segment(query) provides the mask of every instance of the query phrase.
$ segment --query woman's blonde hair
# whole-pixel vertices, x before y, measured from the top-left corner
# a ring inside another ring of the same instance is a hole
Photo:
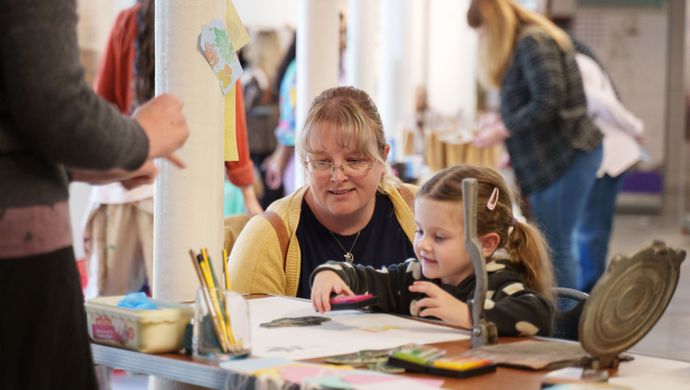
[[[245,57],[250,64],[261,69],[268,78],[269,85],[271,85],[275,79],[277,70],[281,62],[284,50],[281,45],[277,31],[272,29],[260,30],[254,35],[252,40],[246,48]]]
[[[336,142],[341,148],[350,148],[360,152],[373,161],[383,164],[388,173],[389,168],[385,158],[386,141],[381,118],[377,108],[373,101],[366,92],[351,86],[341,86],[325,90],[315,98],[307,115],[298,145],[298,153],[303,163],[307,161],[308,156],[314,152],[314,147],[312,143],[315,139],[311,135],[325,124],[330,124],[334,130],[333,136],[337,137]],[[379,186],[381,191],[384,182],[397,183],[396,179],[387,173]],[[375,146],[375,151],[371,151],[371,143],[373,139]]]
[[[462,202],[463,198],[462,187],[462,180],[466,178],[473,178],[477,180],[477,235],[482,236],[489,233],[497,233],[500,238],[498,249],[504,248],[510,253],[510,261],[515,262],[515,267],[521,274],[527,287],[538,292],[553,300],[552,288],[554,284],[554,277],[552,264],[547,243],[538,228],[528,223],[522,223],[514,219],[512,209],[513,199],[510,191],[500,174],[491,168],[468,165],[457,165],[440,171],[424,184],[417,193],[418,198],[422,197],[442,201]],[[495,188],[498,190],[498,200],[494,209],[490,210],[487,206]]]
[[[572,50],[572,43],[568,35],[547,18],[535,12],[530,11],[510,0],[472,0],[467,15],[468,22],[473,28],[483,27],[479,37],[479,79],[483,86],[489,88],[499,88],[504,74],[512,57],[521,29],[530,26],[535,26],[541,29],[553,39],[563,51]]]

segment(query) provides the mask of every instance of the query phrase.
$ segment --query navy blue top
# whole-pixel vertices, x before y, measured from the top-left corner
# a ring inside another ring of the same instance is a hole
[[[342,236],[332,233],[318,221],[306,201],[302,202],[300,221],[296,232],[301,252],[301,262],[300,279],[297,293],[297,297],[310,298],[311,289],[310,284],[310,277],[313,271],[320,265],[330,260],[343,261],[346,252],[340,245],[351,251],[354,257],[354,263],[379,268],[398,263],[408,258],[415,256],[412,244],[397,220],[392,202],[385,194],[377,193],[374,213],[370,221],[361,231],[356,243],[354,243],[356,234],[349,236]]]

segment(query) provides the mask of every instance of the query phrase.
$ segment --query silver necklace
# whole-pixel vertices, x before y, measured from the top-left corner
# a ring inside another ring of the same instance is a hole
[[[360,235],[361,231],[357,232],[357,234],[353,243],[349,251],[344,248],[344,247],[336,237],[333,232],[327,229],[331,235],[342,249],[345,253],[343,256],[348,263],[353,263],[354,259],[354,257],[352,253],[352,251]]]

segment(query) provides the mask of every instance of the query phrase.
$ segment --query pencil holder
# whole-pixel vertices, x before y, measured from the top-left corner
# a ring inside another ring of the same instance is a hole
[[[199,287],[196,295],[192,345],[193,357],[217,360],[228,360],[242,358],[248,356],[251,351],[249,308],[246,299],[236,292],[225,292],[215,289],[207,289]]]

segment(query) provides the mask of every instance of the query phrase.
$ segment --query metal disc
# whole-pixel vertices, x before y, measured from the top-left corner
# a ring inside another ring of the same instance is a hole
[[[668,248],[663,242],[655,241],[653,244],[630,257],[619,255],[615,257],[602,277],[595,286],[583,309],[579,324],[579,335],[583,348],[594,357],[615,356],[631,347],[649,332],[663,314],[675,291],[679,279],[680,265],[685,257],[685,251]]]

